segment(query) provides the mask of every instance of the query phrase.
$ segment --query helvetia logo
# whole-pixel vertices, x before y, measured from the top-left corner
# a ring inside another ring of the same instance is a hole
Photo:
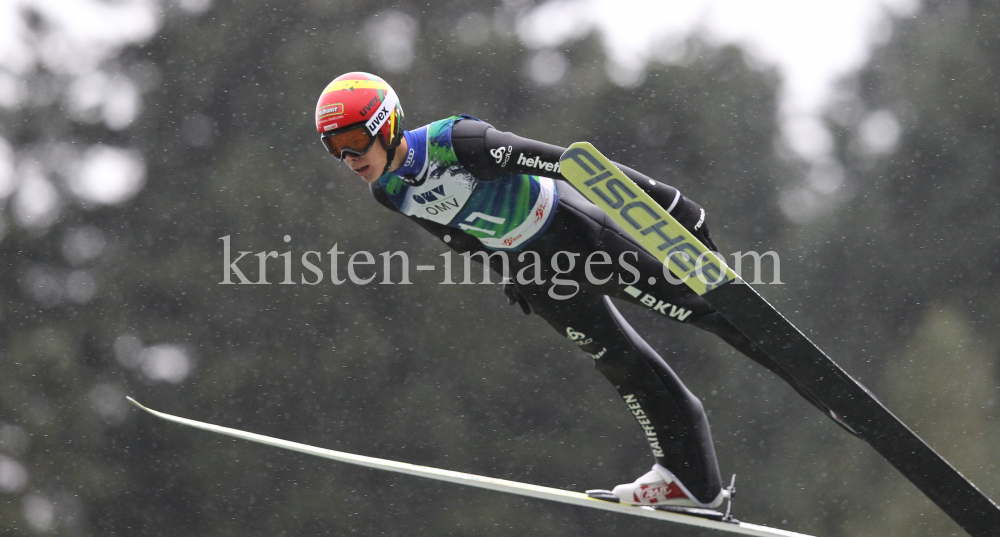
[[[527,158],[524,153],[520,153],[517,162],[518,165],[522,165],[527,167],[536,168],[543,171],[548,171],[556,173],[559,173],[560,169],[560,162],[545,162],[538,156]]]

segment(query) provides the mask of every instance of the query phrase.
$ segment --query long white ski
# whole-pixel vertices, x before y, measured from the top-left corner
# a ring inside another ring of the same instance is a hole
[[[803,534],[741,522],[722,522],[681,514],[609,502],[592,498],[582,493],[452,471],[335,451],[211,424],[172,415],[149,409],[128,396],[127,400],[137,407],[159,418],[176,423],[253,442],[352,464],[502,492],[625,514],[650,518],[744,535],[767,537],[811,537]]]

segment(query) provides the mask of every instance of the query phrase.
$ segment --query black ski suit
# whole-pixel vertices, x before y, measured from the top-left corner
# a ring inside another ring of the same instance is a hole
[[[814,398],[700,297],[683,285],[670,284],[663,275],[663,265],[599,209],[554,172],[558,194],[557,210],[548,228],[519,252],[507,252],[512,276],[531,263],[535,251],[544,262],[541,286],[533,281],[513,283],[507,294],[550,324],[559,334],[570,339],[594,359],[595,367],[611,381],[639,423],[657,462],[671,471],[699,501],[708,503],[718,496],[722,483],[707,417],[700,401],[689,391],[666,362],[630,326],[610,301],[609,296],[648,308],[670,320],[691,324],[716,334],[733,347],[780,376],[821,409]],[[497,130],[482,122],[470,119],[457,121],[450,134],[459,163],[479,181],[492,181],[506,174],[538,174],[541,163],[558,163],[564,149]],[[704,209],[672,188],[620,164],[619,168],[708,247],[718,251],[706,225]],[[444,241],[456,252],[490,252],[478,239],[452,227],[412,216],[408,217]],[[588,275],[586,261],[593,252],[606,252],[614,263],[606,267],[594,264]],[[370,184],[372,193],[385,207],[399,211],[378,182]],[[576,254],[573,271],[558,275],[548,262],[560,252],[560,270],[568,268],[570,254]],[[576,293],[570,285],[553,287],[553,277],[578,283]],[[499,255],[488,258],[494,271],[503,273]],[[519,158],[496,159],[498,148]],[[624,270],[615,270],[620,259]]]

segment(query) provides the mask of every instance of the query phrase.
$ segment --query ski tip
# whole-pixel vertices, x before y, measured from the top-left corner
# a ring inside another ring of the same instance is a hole
[[[581,150],[585,151],[596,150],[590,142],[580,141],[572,144],[564,151],[560,157],[560,161],[571,160],[574,155],[578,154]]]
[[[129,396],[126,396],[126,399],[132,404],[138,408],[146,411],[150,410],[144,406],[136,401],[136,400]]]

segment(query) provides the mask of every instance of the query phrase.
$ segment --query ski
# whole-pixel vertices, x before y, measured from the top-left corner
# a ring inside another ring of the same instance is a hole
[[[991,537],[1000,531],[1000,508],[879,402],[875,396],[840,367],[752,288],[732,271],[719,256],[709,250],[591,144],[578,141],[561,156],[560,170],[573,186],[599,207],[648,251],[663,262],[695,292],[703,297],[728,321],[754,342],[780,366],[834,412],[838,418],[879,453],[972,537]]]
[[[342,462],[378,469],[511,494],[630,515],[667,521],[680,524],[744,535],[763,537],[811,537],[804,534],[735,521],[727,522],[645,507],[632,506],[593,498],[583,493],[452,471],[331,450],[225,427],[167,414],[145,407],[129,396],[128,401],[137,407],[159,418],[179,424],[266,445]]]

